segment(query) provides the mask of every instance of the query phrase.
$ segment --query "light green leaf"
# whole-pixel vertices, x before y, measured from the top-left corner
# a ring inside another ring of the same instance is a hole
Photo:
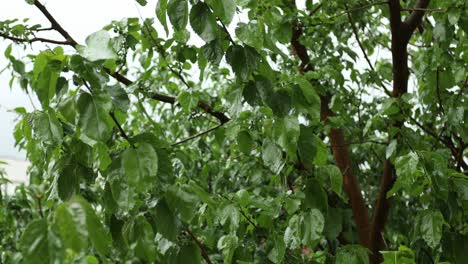
[[[222,250],[223,259],[223,263],[227,264],[231,264],[233,256],[238,244],[238,237],[234,234],[228,234],[230,235],[225,235],[223,236],[218,240],[217,247],[220,250]]]
[[[86,46],[84,47],[80,46],[79,49],[81,55],[87,59],[91,61],[105,60],[110,59],[117,59],[118,57],[116,51],[114,50],[111,38],[108,32],[104,30],[100,30],[90,35],[86,38]]]
[[[262,149],[262,159],[266,166],[272,170],[275,174],[278,174],[281,170],[284,164],[283,162],[281,149],[274,143],[270,140],[266,138],[263,142]]]
[[[386,159],[388,159],[392,156],[395,151],[397,147],[397,140],[392,140],[388,146],[387,145],[386,152]]]
[[[397,251],[381,251],[381,252],[383,256],[384,260],[383,264],[416,264],[415,259],[414,252],[410,249],[404,246],[400,246]]]
[[[167,23],[166,15],[167,5],[167,1],[169,0],[158,0],[156,7],[156,15],[162,26],[163,26],[167,36],[168,32],[169,34]]]
[[[20,248],[22,252],[23,256],[24,263],[32,264],[35,263],[41,264],[45,264],[49,263],[48,232],[48,227],[47,223],[45,219],[37,219],[30,222],[27,226],[23,233],[19,242]]]
[[[273,247],[269,253],[268,255],[268,259],[274,263],[283,263],[284,256],[286,251],[286,246],[283,237],[279,236],[275,236],[273,239],[274,246]]]
[[[89,232],[86,223],[86,212],[84,208],[78,203],[73,202],[68,204],[61,204],[57,209],[55,213],[55,224],[58,228],[60,236],[64,244],[64,248],[70,249],[77,253],[84,252],[88,245],[88,238]]]
[[[439,245],[442,235],[442,230],[445,223],[444,218],[440,211],[427,210],[422,212],[418,215],[419,223],[419,230],[422,236],[422,237],[431,248],[435,248]]]
[[[348,246],[341,247],[338,251],[336,257],[336,264],[369,264],[369,258],[367,253],[367,249],[361,246],[357,245],[346,245]]]
[[[243,43],[256,48],[260,51],[263,47],[264,37],[265,31],[263,23],[257,20],[252,20],[247,24],[243,23],[239,23],[235,31],[237,36]]]
[[[230,226],[230,230],[234,232],[238,229],[239,226],[240,218],[239,208],[237,207],[233,204],[228,204],[221,209],[219,214],[220,222],[224,226],[229,218]]]
[[[323,216],[321,212],[317,209],[312,209],[311,211],[304,213],[302,223],[302,244],[307,245],[310,247],[314,247],[318,243],[320,238],[321,238],[321,234],[324,228],[325,221]]]
[[[32,125],[34,132],[41,140],[45,142],[50,143],[60,144],[62,140],[63,134],[63,130],[61,125],[52,109],[48,109],[50,110],[42,112],[37,111],[32,113],[31,117],[32,121]]]

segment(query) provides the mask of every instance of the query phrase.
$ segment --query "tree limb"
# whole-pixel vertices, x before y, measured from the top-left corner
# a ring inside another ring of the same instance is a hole
[[[345,141],[343,129],[337,128],[332,128],[329,135],[333,154],[335,161],[343,176],[343,181],[345,190],[349,198],[350,205],[352,209],[354,220],[356,224],[360,243],[365,247],[369,247],[369,235],[370,223],[368,210],[363,197],[361,191],[358,181],[352,170],[352,163],[349,155],[349,151]],[[299,39],[303,32],[302,28],[297,21],[293,26],[293,30],[291,44],[293,52],[301,61],[300,74],[314,69],[310,63],[310,59],[307,53],[306,47],[300,43]],[[330,100],[329,96],[321,96],[321,120],[324,122],[328,122],[328,118],[334,116],[334,114],[328,106]]]
[[[61,41],[44,38],[36,37],[29,39],[20,38],[12,36],[10,36],[2,32],[0,32],[0,37],[4,37],[2,38],[8,39],[15,42],[30,43],[39,42],[55,44],[62,45],[72,45],[72,43],[68,41]]]

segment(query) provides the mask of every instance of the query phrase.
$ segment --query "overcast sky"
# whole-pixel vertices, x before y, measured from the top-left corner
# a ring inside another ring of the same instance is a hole
[[[139,17],[139,11],[143,17],[154,17],[154,13],[156,1],[150,1],[146,7],[137,6],[135,0],[42,0],[42,2],[63,27],[80,43],[84,43],[85,38],[90,34],[101,29],[105,25],[114,20],[119,20],[125,17]],[[24,159],[25,154],[18,151],[14,146],[14,139],[12,134],[14,128],[16,115],[10,112],[10,110],[20,106],[26,107],[30,112],[33,109],[29,99],[26,94],[21,91],[16,83],[10,91],[9,87],[10,75],[9,71],[4,71],[0,76],[0,157],[9,157],[19,159]],[[35,7],[27,4],[24,0],[2,0],[0,4],[0,21],[16,18],[30,18],[30,24],[41,23],[45,28],[51,25]],[[11,43],[0,38],[0,70],[4,68],[7,62],[3,55],[4,50]],[[43,44],[34,44],[31,52],[36,53],[45,47]],[[18,58],[25,55],[24,51],[17,49],[12,54]],[[60,39],[60,36],[54,34],[50,36],[56,39]],[[39,105],[35,99],[35,95],[33,95],[36,105]]]

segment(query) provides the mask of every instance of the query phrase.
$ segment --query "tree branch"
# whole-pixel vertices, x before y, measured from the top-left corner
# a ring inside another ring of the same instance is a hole
[[[354,23],[350,12],[347,12],[348,19],[351,25],[353,33],[360,48],[372,72],[376,73],[376,71],[370,60],[364,47],[361,41],[360,40],[358,33],[358,31]],[[379,80],[380,85],[384,90],[384,92],[388,95],[392,94],[391,93],[383,83]],[[346,3],[345,5],[348,11],[348,7]]]
[[[354,220],[356,224],[360,243],[365,247],[369,247],[369,232],[370,226],[368,210],[362,195],[358,181],[352,170],[352,163],[349,155],[349,151],[344,136],[344,130],[337,128],[332,128],[329,135],[332,148],[333,155],[336,163],[342,173],[345,190],[349,198],[350,205],[352,209]],[[299,70],[301,74],[307,71],[313,70],[313,66],[310,63],[310,59],[307,53],[306,47],[300,43],[299,39],[303,32],[303,30],[300,24],[297,21],[293,26],[293,30],[291,44],[293,52],[301,61],[301,65]],[[321,118],[322,122],[328,122],[328,118],[334,116],[334,114],[328,106],[330,100],[329,96],[321,96]]]
[[[391,41],[393,84],[392,98],[400,98],[403,94],[407,93],[409,75],[407,46],[412,34],[414,30],[420,23],[425,11],[414,11],[404,23],[401,22],[401,8],[399,0],[389,0],[390,17]],[[378,198],[376,202],[372,222],[372,226],[370,234],[370,242],[372,255],[370,257],[371,263],[381,263],[383,259],[380,250],[385,247],[385,242],[382,235],[390,208],[390,204],[387,198],[387,193],[392,187],[396,179],[396,175],[394,166],[388,158],[384,163],[383,174],[380,183],[380,188]],[[416,6],[424,8],[428,5],[429,0],[419,0]],[[403,126],[404,121],[396,121],[393,127],[399,129]]]
[[[30,43],[39,42],[56,44],[61,45],[72,45],[72,43],[68,41],[61,41],[44,38],[36,37],[29,39],[20,38],[12,36],[10,36],[2,32],[0,32],[0,37],[2,37],[6,39],[8,39],[15,42]]]
[[[203,257],[208,264],[212,264],[212,263],[207,252],[205,247],[199,240],[192,232],[191,230],[187,228],[186,232],[187,232],[197,245],[200,249],[202,257]]]
[[[188,137],[172,144],[170,145],[173,147],[184,143],[194,139],[200,137],[213,131],[217,129],[223,125],[225,124],[223,123],[221,123],[216,126],[209,129]]]
[[[429,4],[429,0],[419,0],[415,5],[413,9],[413,11],[405,21],[404,23],[407,27],[410,33],[411,32],[412,33],[421,22],[423,17],[425,13],[425,10]]]

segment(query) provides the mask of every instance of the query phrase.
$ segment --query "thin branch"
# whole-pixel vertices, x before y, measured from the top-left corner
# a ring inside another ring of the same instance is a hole
[[[38,204],[38,209],[39,215],[42,217],[40,218],[44,218],[43,210],[41,201],[41,197],[37,196],[36,197]]]
[[[213,131],[217,129],[223,125],[225,123],[221,123],[217,125],[216,126],[209,129],[188,137],[172,144],[170,145],[173,147],[184,143],[194,139],[200,137]]]
[[[217,21],[220,22],[221,25],[224,31],[227,35],[229,40],[232,44],[232,45],[236,45],[233,39],[226,26],[219,17],[218,19],[217,17]]]
[[[359,37],[357,28],[356,27],[353,20],[350,12],[347,12],[347,16],[352,28],[353,33],[360,48],[372,72],[377,73],[367,54],[367,53]],[[381,86],[382,87],[387,95],[390,95],[391,93],[388,89],[379,78],[380,87]],[[346,3],[345,6],[347,9],[348,11],[348,7]]]
[[[348,13],[361,10],[366,9],[370,7],[375,6],[386,4],[389,2],[387,1],[380,1],[378,2],[372,3],[356,7],[351,8],[341,12],[342,13],[338,13],[338,14],[331,17],[329,18],[335,18]]]
[[[29,39],[20,38],[12,36],[10,36],[2,32],[0,32],[0,37],[11,40],[15,42],[29,43],[30,44],[35,42],[39,42],[55,44],[62,45],[72,45],[74,44],[68,41],[63,41],[55,40],[44,38],[36,37]]]
[[[436,74],[436,90],[439,106],[439,110],[442,114],[446,114],[445,113],[442,102],[441,98],[440,89],[440,71],[439,67],[437,67]]]
[[[109,114],[116,125],[119,131],[121,136],[133,147],[134,147],[133,143],[130,140],[128,136],[118,121],[114,113],[113,112],[109,112]]]
[[[212,263],[207,252],[205,247],[199,240],[192,232],[191,230],[187,228],[186,232],[187,232],[197,245],[200,249],[202,257],[203,257],[208,264],[212,264]]]
[[[434,8],[436,9],[425,8],[421,8],[416,7],[412,8],[403,8],[400,10],[405,11],[412,11],[410,12],[416,11],[433,12],[445,12],[448,10],[443,9]]]
[[[40,2],[36,0],[33,4],[44,14],[51,24],[51,28],[52,28],[57,31],[69,42],[70,42],[70,45],[75,46],[78,44],[70,35],[57,21],[44,6]]]

